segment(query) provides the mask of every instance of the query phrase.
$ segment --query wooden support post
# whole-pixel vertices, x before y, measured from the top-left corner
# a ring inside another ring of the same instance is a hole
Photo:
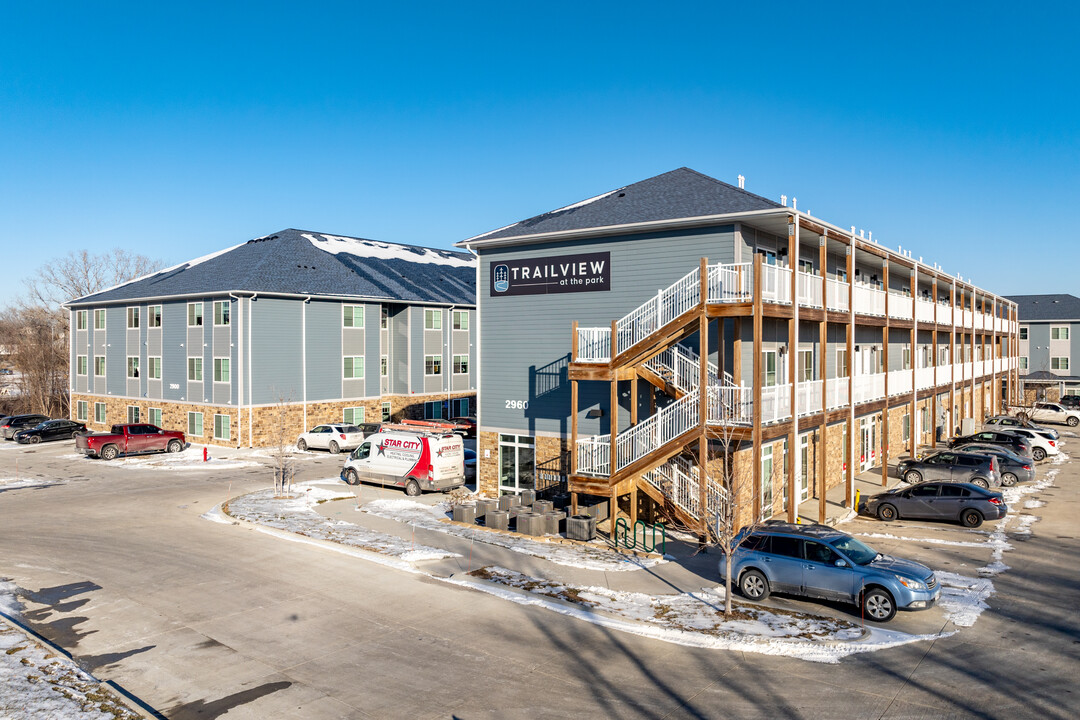
[[[577,451],[578,429],[579,398],[578,391],[578,381],[572,379],[571,384],[571,438],[570,461],[570,476],[574,477],[577,473]],[[578,342],[577,321],[572,321],[571,360],[577,360]],[[577,492],[571,492],[571,515],[577,514]]]
[[[798,381],[799,333],[799,313],[800,301],[798,289],[799,259],[799,238],[797,218],[789,215],[788,255],[791,272],[790,289],[792,304],[792,316],[788,321],[788,379],[790,391],[790,420],[785,461],[787,468],[787,477],[785,478],[787,503],[787,520],[794,523],[798,515],[798,500],[796,492],[796,463],[794,459],[797,452],[798,436]]]
[[[890,419],[889,382],[890,374],[889,351],[891,340],[890,317],[889,263],[886,258],[883,267],[883,273],[885,292],[885,326],[883,330],[883,366],[885,373],[884,383],[885,389],[884,407],[882,411],[881,456],[881,471],[882,479],[881,483],[884,488],[888,485],[888,471]]]
[[[630,523],[633,528],[638,520],[638,497],[639,491],[635,486],[630,493]]]
[[[822,279],[822,304],[823,308],[822,319],[818,324],[818,349],[818,375],[822,384],[822,419],[818,429],[816,452],[817,467],[814,487],[818,497],[818,523],[824,523],[826,518],[827,472],[827,460],[828,454],[826,417],[829,381],[827,377],[828,333],[827,310],[828,305],[827,260],[827,250],[828,236],[826,230],[820,239],[818,264]]]
[[[638,376],[635,374],[630,381],[630,396],[631,400],[630,411],[630,423],[632,427],[638,424],[638,408],[639,400],[638,395],[639,391],[638,386]]]
[[[848,281],[849,305],[848,321],[845,326],[846,356],[848,379],[848,386],[849,410],[846,430],[847,436],[847,456],[844,461],[846,466],[844,507],[853,508],[854,498],[854,480],[855,476],[854,463],[855,452],[854,447],[855,432],[854,427],[854,374],[854,331],[855,317],[854,294],[854,263],[857,244],[854,233],[852,233],[846,260],[846,272]]]
[[[736,385],[743,386],[744,382],[742,365],[743,343],[743,321],[741,317],[735,317],[733,324],[733,330],[734,334],[733,341],[732,376]],[[756,380],[751,381],[752,386]]]
[[[753,471],[752,505],[753,517],[750,522],[755,522],[762,518],[761,491],[762,484],[761,467],[762,434],[761,430],[762,374],[761,344],[763,307],[762,296],[762,255],[755,252],[753,260],[753,307],[752,320],[753,326],[752,339],[752,391],[753,395],[752,450]]]
[[[702,305],[698,324],[699,346],[699,480],[699,505],[701,517],[701,541],[706,542],[708,538],[707,487],[708,483],[707,466],[707,447],[706,432],[708,409],[708,392],[709,324],[705,309],[705,285],[703,280],[702,289]],[[702,276],[704,279],[707,266],[704,257],[702,261]]]
[[[609,441],[610,445],[609,454],[609,478],[615,475],[617,468],[617,448],[618,420],[618,384],[615,360],[617,353],[617,321],[611,321],[611,370],[610,393],[609,397],[610,407],[609,427],[610,431]]]

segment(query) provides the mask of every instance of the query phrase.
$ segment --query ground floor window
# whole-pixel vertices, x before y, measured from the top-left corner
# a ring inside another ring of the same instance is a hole
[[[365,422],[365,407],[350,407],[343,410],[343,422],[351,424],[359,424]]]
[[[159,408],[150,408],[148,412],[148,417],[149,423],[162,428],[162,410]]]
[[[391,403],[387,402],[381,403],[381,417],[383,422],[389,422],[392,417],[392,412]]]
[[[457,418],[470,416],[470,398],[460,398],[451,401],[451,409],[452,411],[450,417]]]
[[[95,402],[95,422],[104,424],[106,421],[106,407],[105,403]]]
[[[88,403],[85,401],[77,401],[77,420],[84,422],[88,419]]]
[[[424,407],[424,419],[443,419],[443,401],[435,401],[433,402],[425,402]]]
[[[1064,396],[1080,396],[1080,388],[1066,388],[1063,393]]]
[[[202,437],[203,433],[203,413],[190,411],[188,413],[188,436]]]
[[[140,408],[137,406],[127,406],[127,424],[136,424],[140,422]]]
[[[499,479],[500,491],[505,494],[516,494],[523,490],[535,488],[535,439],[530,436],[500,434],[499,439]]]
[[[1051,370],[1069,370],[1069,357],[1051,357]]]
[[[231,436],[231,420],[230,415],[214,414],[214,438],[218,440],[230,440]]]
[[[907,443],[910,439],[911,430],[910,426],[911,422],[911,417],[910,413],[907,413],[902,416],[902,440]]]

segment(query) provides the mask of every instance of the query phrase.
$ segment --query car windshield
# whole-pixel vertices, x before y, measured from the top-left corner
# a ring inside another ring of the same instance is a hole
[[[843,537],[831,542],[832,546],[843,553],[857,565],[866,565],[872,562],[878,557],[879,553],[860,541],[852,537]]]

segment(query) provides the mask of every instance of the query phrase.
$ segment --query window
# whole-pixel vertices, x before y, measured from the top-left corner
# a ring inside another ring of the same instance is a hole
[[[442,315],[442,311],[437,309],[424,309],[425,329],[434,330],[441,330]]]
[[[453,372],[456,374],[467,374],[469,371],[469,359],[468,355],[455,355],[453,358]]]
[[[203,434],[203,413],[190,411],[188,413],[188,430],[187,434],[190,436],[201,437]]]
[[[1028,370],[1028,356],[1019,356],[1019,370]]]
[[[905,345],[902,349],[902,369],[907,370],[911,370],[911,350],[910,346]]]
[[[102,402],[95,402],[94,408],[95,422],[103,424],[106,422],[106,405]]]
[[[162,327],[162,305],[152,305],[147,308],[148,327],[153,328],[158,328]]]
[[[343,305],[343,327],[364,328],[364,306]]]
[[[469,315],[467,311],[453,311],[453,330],[469,330]]]
[[[214,326],[228,326],[231,322],[231,305],[229,301],[215,301],[213,305],[214,309]]]
[[[88,417],[88,405],[87,401],[78,401],[77,404],[76,416],[77,420],[83,422],[87,421]]]
[[[106,326],[106,311],[103,309],[94,309],[94,330],[104,330]]]
[[[388,355],[382,355],[380,359],[380,377],[388,377]]]
[[[847,377],[849,373],[847,358],[847,352],[846,348],[836,350],[836,377],[841,378]]]
[[[85,355],[78,355],[77,358],[77,367],[76,371],[77,375],[83,376],[87,375],[88,369],[88,357]]]
[[[77,310],[76,313],[76,330],[87,330],[87,310]]]
[[[763,351],[762,374],[762,384],[766,387],[771,387],[777,385],[777,355],[775,351]]]
[[[200,357],[188,357],[188,380],[200,382],[203,380],[203,359]]]
[[[803,259],[800,259],[798,264],[799,266],[799,270],[804,273],[813,275],[815,272],[814,265],[812,261]]]
[[[1028,340],[1028,326],[1021,326],[1019,329],[1019,340]]]
[[[104,356],[95,356],[95,376],[104,377],[106,369],[105,358]]]
[[[1056,326],[1051,328],[1051,340],[1069,340],[1069,328],[1066,326]]]
[[[343,422],[351,424],[360,424],[365,422],[365,407],[351,407],[343,409]]]
[[[226,383],[230,382],[230,358],[214,358],[214,382]]]
[[[127,378],[139,378],[139,357],[129,356],[127,359]]]
[[[1051,370],[1069,370],[1069,357],[1051,357]]]
[[[148,378],[159,380],[161,379],[161,357],[148,357]]]
[[[187,307],[188,313],[188,326],[190,327],[203,326],[203,302],[197,302],[195,303],[188,303]]]
[[[388,329],[389,308],[385,305],[380,305],[380,325],[381,329]]]
[[[140,422],[140,408],[137,406],[132,406],[128,405],[127,408],[127,423],[131,424],[135,424]]]
[[[921,432],[926,433],[931,426],[930,419],[930,409],[926,407],[921,408],[920,424]]]
[[[762,518],[766,518],[772,516],[773,492],[773,446],[770,445],[761,449],[761,486],[760,491]]]
[[[390,402],[383,402],[381,405],[381,418],[383,422],[389,422],[392,417],[392,410]]]
[[[214,414],[214,438],[218,440],[230,440],[231,436],[231,420],[230,415]]]
[[[442,355],[425,355],[425,375],[432,376],[441,375],[441,369]]]
[[[533,437],[516,435],[500,434],[498,450],[499,458],[499,488],[501,492],[515,494],[523,490],[535,488],[535,441]]]
[[[140,327],[140,308],[136,306],[127,308],[127,328],[132,329],[136,329]]]
[[[434,401],[432,402],[425,402],[424,407],[424,420],[443,419],[443,401]]]
[[[814,378],[814,354],[812,350],[799,350],[799,373],[800,371],[799,381],[803,382],[812,381]]]
[[[911,416],[909,412],[902,416],[902,439],[905,443],[910,440],[911,423]]]
[[[451,417],[457,418],[460,417],[470,417],[470,398],[459,398],[451,401]]]
[[[148,412],[148,418],[150,423],[160,428],[162,425],[162,410],[159,408],[150,408]]]
[[[354,356],[354,357],[344,357],[344,379],[362,379],[364,376],[364,357]]]

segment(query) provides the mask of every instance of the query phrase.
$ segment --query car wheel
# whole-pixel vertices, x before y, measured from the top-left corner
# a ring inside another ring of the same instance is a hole
[[[1018,479],[1016,475],[1010,472],[1002,474],[1002,485],[1006,487],[1010,487],[1015,485],[1017,483]]]
[[[338,454],[340,451],[340,447],[336,441],[331,441],[328,447],[330,454]]]
[[[895,616],[896,610],[895,602],[890,594],[882,588],[873,588],[864,593],[862,600],[862,606],[864,614],[873,620],[879,622],[887,622]]]
[[[40,436],[33,435],[35,436],[29,436],[28,442],[31,444],[35,444],[40,443],[41,439]]]
[[[414,497],[421,495],[421,489],[418,483],[414,480],[410,479],[407,483],[405,488],[405,492],[407,496]]]
[[[116,458],[119,453],[118,448],[114,445],[107,445],[100,452],[102,459],[107,460],[112,460]]]
[[[749,599],[757,601],[761,601],[766,599],[770,593],[769,585],[765,576],[757,570],[747,570],[740,579],[739,588],[743,595]]]
[[[922,474],[915,470],[911,470],[906,473],[904,477],[905,481],[911,484],[917,483],[922,481]]]
[[[970,509],[963,512],[961,516],[961,521],[964,526],[970,528],[978,528],[983,522],[983,517],[977,510]]]
[[[358,475],[356,471],[351,468],[345,471],[344,476],[345,482],[349,485],[358,485],[360,481]]]
[[[989,489],[989,483],[985,478],[978,477],[971,480],[970,482],[975,485],[981,488],[985,489]]]
[[[297,441],[297,446],[298,450],[302,451],[306,451],[308,448],[306,441],[302,438]]]
[[[892,505],[887,503],[879,506],[877,513],[878,518],[883,521],[891,521],[896,519],[898,515],[896,508]]]
[[[1046,452],[1041,447],[1037,447],[1033,449],[1033,459],[1036,461],[1042,461],[1046,456]]]
[[[77,439],[81,431],[74,431],[71,435],[71,439]]]
[[[1076,427],[1080,422],[1080,418],[1073,416],[1069,416],[1066,421],[1067,425],[1071,427]]]
[[[169,442],[167,446],[167,452],[172,453],[179,453],[182,449],[182,443],[178,440],[174,439]]]

